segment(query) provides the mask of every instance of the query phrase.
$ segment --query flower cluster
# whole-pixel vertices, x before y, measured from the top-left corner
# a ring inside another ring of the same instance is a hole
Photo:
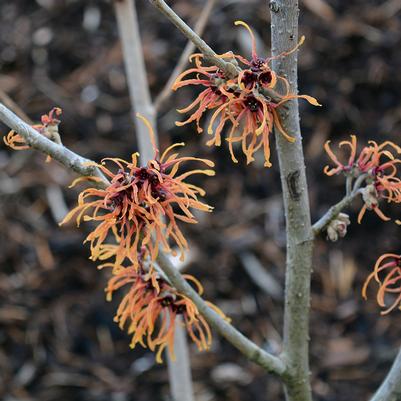
[[[185,181],[189,176],[196,174],[215,175],[212,169],[196,169],[179,174],[178,171],[182,163],[188,161],[198,161],[211,168],[215,164],[209,160],[192,157],[178,157],[178,153],[171,153],[172,149],[185,144],[178,143],[171,146],[160,156],[155,144],[153,130],[147,120],[140,116],[149,129],[155,153],[154,159],[149,161],[145,168],[138,165],[138,153],[133,153],[131,162],[116,158],[103,159],[101,165],[95,165],[112,181],[106,189],[90,188],[86,189],[79,195],[77,207],[71,210],[60,224],[64,224],[75,215],[78,226],[82,220],[96,222],[96,228],[85,238],[90,244],[91,260],[103,260],[115,258],[113,265],[119,266],[126,260],[136,268],[138,263],[138,250],[144,247],[149,251],[152,260],[156,259],[160,244],[166,252],[172,252],[169,243],[170,238],[179,248],[183,259],[187,242],[176,222],[197,223],[190,209],[195,209],[210,212],[212,208],[198,200],[198,195],[204,196],[204,190]],[[114,236],[114,243],[106,242]]]
[[[313,97],[305,95],[298,95],[290,93],[288,81],[283,77],[276,75],[272,70],[270,64],[274,58],[286,56],[297,50],[304,39],[292,50],[275,57],[265,58],[259,57],[256,51],[256,42],[253,33],[247,24],[241,21],[236,21],[235,25],[241,25],[247,29],[251,37],[252,43],[252,53],[250,61],[238,54],[226,53],[219,57],[223,58],[232,59],[244,65],[235,78],[229,78],[216,66],[203,66],[203,54],[195,54],[191,58],[195,63],[195,68],[190,68],[178,76],[173,86],[174,90],[189,85],[198,85],[204,88],[195,100],[185,108],[178,110],[179,114],[193,111],[192,115],[185,121],[175,123],[179,126],[195,121],[199,133],[203,132],[199,121],[207,110],[214,111],[207,129],[208,134],[214,137],[207,142],[208,146],[220,146],[223,132],[226,125],[230,125],[226,138],[229,148],[232,160],[237,163],[233,147],[234,143],[240,143],[248,164],[254,160],[254,155],[259,149],[263,149],[265,163],[265,167],[270,167],[270,136],[274,126],[289,142],[296,140],[286,132],[280,121],[278,109],[284,103],[295,98],[302,98],[314,105],[320,105]],[[279,80],[285,89],[283,93],[276,92]],[[274,102],[269,95],[273,94],[280,101]],[[187,76],[196,74],[195,78]]]
[[[154,268],[160,245],[165,251],[174,253],[169,244],[170,239],[180,248],[182,259],[187,246],[187,242],[178,225],[179,221],[193,224],[197,222],[190,209],[200,210],[210,212],[212,208],[198,200],[198,196],[204,196],[204,190],[185,181],[190,175],[197,174],[214,175],[214,171],[208,168],[192,170],[179,174],[180,165],[188,161],[198,161],[209,167],[214,167],[213,161],[191,157],[182,157],[171,151],[185,144],[179,143],[171,146],[160,156],[156,147],[154,134],[151,126],[146,119],[138,115],[148,127],[155,154],[145,167],[138,165],[138,153],[134,153],[130,162],[117,158],[103,159],[101,164],[95,164],[110,180],[110,184],[105,189],[89,188],[80,193],[77,206],[71,210],[60,224],[64,224],[75,216],[78,226],[82,220],[95,222],[95,227],[85,240],[90,243],[91,259],[105,262],[98,267],[112,267],[112,276],[106,289],[107,297],[110,301],[114,292],[123,287],[128,286],[128,291],[120,303],[115,318],[121,329],[125,329],[132,335],[131,348],[138,343],[156,352],[156,361],[162,362],[161,354],[166,347],[174,357],[174,338],[176,316],[182,316],[181,322],[200,351],[210,348],[211,338],[210,328],[191,299],[175,290]],[[186,279],[195,283],[199,294],[203,293],[202,288],[198,281],[191,276],[185,275]],[[212,304],[208,304],[223,316],[222,312]]]
[[[49,113],[41,116],[41,124],[37,124],[32,126],[32,128],[36,129],[39,133],[56,142],[60,144],[60,137],[58,131],[58,127],[61,121],[58,118],[62,112],[61,108],[53,107]],[[3,137],[5,144],[15,150],[22,150],[29,149],[29,145],[27,145],[23,137],[14,131],[12,129],[7,136]]]
[[[357,158],[357,139],[355,135],[351,135],[351,141],[340,141],[339,148],[346,147],[349,149],[349,156],[347,161],[343,163],[339,159],[334,153],[330,146],[330,141],[326,141],[325,148],[328,155],[335,165],[335,167],[326,166],[324,169],[326,175],[331,176],[338,174],[343,173],[351,179],[361,179],[366,183],[365,187],[359,190],[362,196],[364,203],[358,217],[359,224],[367,210],[372,210],[382,219],[386,221],[391,220],[379,209],[379,203],[382,199],[388,202],[401,203],[401,182],[398,167],[401,162],[401,159],[397,158],[395,154],[401,154],[401,148],[392,142],[388,141],[379,144],[374,141],[369,141],[367,146],[362,149]]]
[[[129,286],[128,292],[124,296],[119,306],[114,320],[118,323],[121,329],[126,329],[132,337],[130,347],[134,348],[138,343],[144,347],[148,346],[152,351],[156,351],[156,361],[162,363],[162,351],[167,347],[172,358],[174,358],[174,346],[175,324],[177,316],[183,318],[179,321],[184,325],[189,336],[194,342],[200,351],[209,349],[211,344],[211,333],[209,325],[201,315],[192,300],[180,293],[174,288],[152,268],[150,270],[145,268],[146,250],[142,250],[139,256],[139,267],[120,267],[113,270],[113,276],[109,281],[106,288],[107,298],[110,301],[114,292],[123,287]],[[203,291],[202,286],[195,278],[189,275],[183,275],[187,280],[194,283],[200,295]],[[224,318],[224,314],[213,304],[207,303]]]
[[[368,277],[364,285],[362,292],[364,299],[367,299],[367,289],[371,282],[375,282],[378,286],[377,297],[377,301],[380,307],[384,308],[386,309],[380,313],[384,315],[390,312],[396,308],[401,309],[401,255],[387,253],[381,256],[377,261],[372,272]],[[387,301],[391,302],[389,307]]]

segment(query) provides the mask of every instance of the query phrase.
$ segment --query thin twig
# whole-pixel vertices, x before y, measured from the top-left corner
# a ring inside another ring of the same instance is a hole
[[[81,156],[73,152],[67,148],[48,139],[23,121],[15,114],[1,103],[0,104],[0,120],[5,124],[24,138],[25,142],[33,148],[38,150],[56,160],[69,169],[83,176],[95,176],[101,178],[104,185],[108,185],[108,181],[95,165],[94,166],[92,161]]]
[[[276,375],[284,377],[285,373],[285,366],[281,359],[265,351],[244,336],[212,309],[208,305],[186,281],[169,260],[167,256],[160,252],[159,259],[159,265],[173,285],[180,291],[194,301],[200,312],[211,325],[241,352],[251,360],[262,366]],[[63,166],[84,176],[96,175],[102,179],[102,186],[105,187],[110,183],[101,174],[98,169],[87,165],[88,162],[93,163],[94,162],[84,158],[61,145],[55,144],[40,134],[0,103],[0,120],[18,133],[34,148],[60,162]]]
[[[351,194],[352,190],[352,183],[353,179],[351,175],[347,175],[346,180],[346,196],[349,196]]]
[[[316,236],[324,230],[340,213],[343,209],[349,206],[352,202],[358,195],[360,191],[353,191],[350,195],[346,196],[340,201],[329,209],[317,222],[313,224],[312,228],[314,236]]]
[[[186,45],[176,65],[164,87],[155,99],[154,104],[157,113],[164,105],[169,98],[172,92],[171,88],[176,78],[184,69],[188,62],[190,55],[195,51],[195,45],[190,39]],[[208,0],[201,13],[198,20],[195,25],[194,32],[198,35],[202,35],[208,21],[211,12],[217,0]]]
[[[192,287],[191,287],[163,253],[161,253],[158,259],[159,265],[176,289],[183,294],[189,297],[195,304],[199,311],[212,326],[233,345],[238,349],[250,360],[261,366],[269,372],[279,376],[284,376],[285,372],[285,366],[279,358],[265,351],[247,338],[237,330],[210,307],[205,302]]]
[[[397,401],[401,400],[401,347],[396,358],[390,370],[385,379],[379,388],[371,399],[371,401]]]
[[[347,176],[347,193],[345,197],[340,201],[336,204],[331,207],[317,222],[313,224],[312,228],[314,236],[317,236],[320,232],[324,231],[331,222],[339,215],[342,210],[350,205],[357,196],[361,193],[360,189],[368,174],[361,174],[356,180],[352,189],[352,191],[349,191],[348,178]]]
[[[205,57],[207,61],[220,68],[225,74],[228,79],[233,78],[237,76],[240,71],[239,67],[228,61],[224,60],[216,54],[212,48],[198,35],[162,0],[149,0],[152,4],[162,12],[190,41],[192,41]],[[259,91],[267,98],[276,104],[281,101],[282,97],[274,91],[269,89],[264,89]],[[282,105],[280,109],[287,109],[287,105]]]
[[[226,76],[230,78],[234,77],[238,75],[238,71],[235,65],[220,58],[209,45],[194,32],[163,0],[149,0],[152,4],[162,12],[188,39],[193,42],[196,47],[202,52],[204,56],[210,60],[215,65],[225,72]]]

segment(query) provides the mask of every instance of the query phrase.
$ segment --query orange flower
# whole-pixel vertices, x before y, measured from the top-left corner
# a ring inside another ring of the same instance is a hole
[[[235,25],[243,26],[248,32],[250,34],[252,46],[251,59],[249,60],[240,55],[234,55],[234,57],[249,68],[242,70],[239,74],[237,80],[241,89],[246,89],[250,91],[256,88],[266,88],[271,89],[275,88],[278,80],[281,80],[288,89],[288,82],[284,77],[278,76],[276,74],[271,68],[270,64],[272,60],[287,56],[294,52],[303,44],[305,38],[303,35],[297,45],[291,50],[274,57],[263,58],[258,55],[256,49],[256,42],[254,34],[248,25],[242,21],[235,21]]]
[[[129,286],[129,290],[123,298],[119,306],[114,320],[118,323],[121,329],[127,328],[128,333],[132,336],[130,347],[134,348],[138,343],[144,347],[148,346],[152,351],[156,351],[156,362],[161,363],[163,350],[167,347],[172,358],[174,359],[174,345],[175,325],[176,317],[180,316],[189,336],[195,343],[199,351],[208,350],[211,344],[211,332],[209,326],[191,299],[178,292],[163,278],[153,269],[147,272],[142,261],[146,250],[140,257],[139,268],[133,267],[121,268],[114,271],[114,276],[109,280],[106,290],[108,300],[110,301],[114,292],[125,286]],[[194,282],[200,295],[203,290],[199,282],[193,276],[185,275],[186,279]],[[210,304],[220,314],[225,317],[218,308]]]
[[[334,153],[330,146],[330,141],[327,141],[324,147],[328,155],[336,166],[332,168],[325,166],[324,171],[326,175],[331,176],[336,174],[343,173],[352,179],[360,177],[365,181],[367,185],[358,191],[362,194],[364,205],[361,210],[358,217],[359,224],[367,210],[373,210],[382,219],[386,221],[391,219],[384,215],[379,208],[379,203],[380,199],[384,199],[390,202],[401,203],[401,180],[398,176],[398,166],[401,162],[401,160],[395,157],[394,153],[401,154],[401,148],[397,145],[389,141],[379,144],[374,141],[369,141],[367,146],[363,148],[357,158],[357,139],[355,135],[351,135],[351,141],[343,141],[339,143],[339,148],[344,146],[348,147],[350,153],[347,161],[343,164]]]
[[[38,132],[52,140],[58,141],[60,138],[58,132],[58,125],[60,124],[60,120],[57,117],[61,115],[62,111],[59,107],[54,107],[49,113],[41,116],[41,124],[33,125],[32,128],[36,129]],[[15,150],[22,150],[29,149],[29,145],[27,145],[23,137],[14,131],[12,129],[7,136],[3,138],[5,144]]]
[[[77,207],[70,211],[61,224],[76,216],[78,226],[82,219],[96,222],[97,226],[85,240],[91,243],[91,260],[104,260],[115,256],[115,265],[120,265],[126,258],[136,267],[138,262],[138,249],[144,246],[149,250],[152,260],[156,259],[160,244],[166,252],[170,252],[169,239],[173,240],[180,249],[182,259],[187,246],[187,242],[178,226],[177,221],[197,223],[190,209],[195,209],[210,212],[212,208],[198,200],[198,195],[205,195],[203,189],[186,182],[186,178],[194,174],[214,175],[214,171],[209,169],[197,169],[178,174],[181,163],[188,161],[199,161],[210,167],[214,166],[212,161],[191,157],[178,157],[178,153],[171,154],[171,150],[185,144],[181,143],[171,145],[159,158],[159,152],[155,145],[153,131],[147,120],[139,116],[148,127],[155,152],[155,158],[147,163],[146,167],[138,167],[138,153],[133,153],[131,163],[117,158],[105,158],[98,167],[112,181],[106,189],[88,188],[79,195]],[[116,245],[107,244],[110,235],[114,236]],[[105,166],[108,162],[112,163],[115,168]]]
[[[175,123],[180,126],[196,121],[198,133],[204,132],[200,125],[200,119],[207,110],[214,110],[208,129],[208,134],[214,137],[207,142],[208,146],[220,146],[222,133],[227,123],[232,125],[226,139],[229,144],[229,148],[232,160],[237,164],[238,160],[234,157],[233,144],[239,141],[248,164],[254,160],[254,155],[261,147],[264,153],[265,167],[270,167],[270,136],[274,125],[289,142],[295,141],[283,128],[277,110],[280,106],[291,99],[300,98],[306,99],[309,103],[318,106],[316,99],[306,95],[290,94],[288,81],[284,78],[276,75],[271,69],[270,62],[275,58],[287,56],[296,50],[303,42],[303,37],[298,45],[292,50],[271,58],[263,59],[257,55],[255,38],[249,26],[241,21],[236,21],[234,25],[243,25],[251,35],[252,47],[252,56],[250,60],[238,55],[226,53],[218,57],[236,60],[245,65],[244,69],[239,70],[238,76],[233,79],[227,79],[217,66],[206,67],[202,65],[202,55],[194,55],[196,68],[191,68],[179,75],[173,87],[174,90],[187,85],[198,85],[206,87],[191,104],[178,112],[185,113],[197,108],[187,120]],[[285,93],[276,92],[275,88],[280,80],[285,88]],[[275,102],[264,92],[267,89],[281,101]],[[193,73],[197,74],[196,78],[188,79],[182,79]]]
[[[180,74],[173,85],[172,89],[175,90],[188,85],[200,85],[206,87],[191,104],[184,108],[176,111],[180,113],[186,113],[192,110],[197,106],[197,110],[186,120],[182,122],[176,122],[176,126],[182,126],[191,122],[196,121],[198,134],[203,132],[203,130],[200,126],[200,120],[204,112],[209,109],[213,109],[220,106],[225,100],[226,96],[222,94],[219,88],[221,84],[225,84],[224,73],[215,66],[207,67],[202,65],[203,54],[194,54],[190,57],[190,61],[194,60],[196,68],[189,69]],[[182,79],[193,73],[197,73],[196,78],[188,79]]]
[[[368,277],[364,284],[362,291],[362,295],[365,300],[367,299],[367,288],[372,281],[377,283],[378,287],[379,287],[376,298],[379,306],[386,309],[380,313],[383,315],[387,314],[396,308],[401,309],[401,255],[393,254],[388,253],[380,256],[375,265],[372,273]],[[388,306],[387,300],[390,299],[391,305]]]
[[[265,167],[270,167],[270,134],[272,130],[274,121],[279,128],[281,125],[273,104],[265,102],[263,97],[256,98],[254,95],[243,92],[237,97],[232,98],[217,109],[212,116],[208,129],[208,135],[214,135],[213,139],[208,141],[207,145],[221,146],[221,134],[226,122],[231,123],[231,128],[228,135],[227,140],[232,160],[236,163],[239,163],[234,154],[233,143],[241,142],[242,151],[246,156],[247,164],[255,160],[253,155],[261,148],[263,148],[265,163]],[[214,123],[219,117],[220,121],[215,130],[213,130]],[[293,142],[295,140],[282,131],[289,141]]]

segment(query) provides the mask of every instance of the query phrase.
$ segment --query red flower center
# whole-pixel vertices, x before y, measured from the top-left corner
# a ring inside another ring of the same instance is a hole
[[[251,70],[254,72],[259,72],[262,70],[266,63],[264,59],[262,58],[256,58],[251,61]]]
[[[249,96],[248,98],[247,96],[245,103],[248,109],[252,112],[256,112],[258,111],[260,107],[260,103],[255,97],[251,96]]]

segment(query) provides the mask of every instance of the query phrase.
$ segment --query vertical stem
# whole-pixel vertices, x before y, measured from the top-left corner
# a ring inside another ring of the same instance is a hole
[[[308,348],[309,332],[310,285],[312,262],[313,236],[311,227],[310,210],[299,120],[298,100],[294,100],[288,103],[288,107],[281,109],[280,114],[281,121],[285,129],[296,139],[295,143],[288,142],[280,133],[276,131],[277,148],[283,192],[286,221],[287,243],[286,280],[285,301],[283,357],[287,365],[287,377],[285,385],[287,401],[311,401],[311,397]],[[273,56],[293,48],[298,40],[298,17],[299,13],[298,0],[270,0],[271,20],[272,52]],[[290,55],[273,61],[273,68],[277,74],[283,76],[288,80],[292,93],[297,93],[297,51]]]
[[[139,119],[135,117],[134,113],[137,112],[146,117],[156,131],[156,119],[155,110],[151,100],[142,49],[137,15],[133,0],[115,0],[115,10],[123,49],[124,61],[128,84],[129,93],[133,110],[133,120],[135,125],[142,164],[146,164],[147,161],[154,158],[154,153],[146,126]]]
[[[130,97],[133,108],[133,120],[135,124],[140,155],[141,164],[144,165],[150,160],[154,158],[154,152],[146,126],[139,119],[135,117],[134,112],[138,112],[148,119],[148,120],[154,128],[156,143],[158,138],[157,133],[155,108],[151,100],[142,50],[138,21],[134,0],[115,0],[115,9],[123,50],[124,60],[128,83]],[[167,353],[170,388],[171,394],[174,401],[193,401],[193,393],[187,340],[185,331],[179,319],[175,322],[175,333],[174,346],[176,354],[176,358],[174,362]]]
[[[168,353],[168,370],[170,386],[170,390],[174,401],[194,401],[191,371],[189,353],[188,344],[186,334],[186,332],[183,327],[183,322],[181,317],[177,317],[175,323],[175,327],[174,348],[176,359],[173,361]]]

